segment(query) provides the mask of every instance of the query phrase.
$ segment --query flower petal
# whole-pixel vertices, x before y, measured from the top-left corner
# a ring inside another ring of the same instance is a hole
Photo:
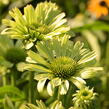
[[[63,81],[63,82],[59,87],[59,93],[62,95],[66,94],[69,88],[69,84],[68,80],[67,80]]]
[[[91,78],[97,75],[97,71],[102,71],[104,69],[101,67],[90,67],[88,68],[87,68],[82,71],[81,72],[81,76],[84,80],[85,79]]]
[[[41,101],[36,100],[37,104],[39,108],[40,109],[47,109],[44,103],[40,100]]]
[[[49,95],[52,96],[53,96],[54,92],[54,88],[55,88],[53,84],[52,85],[50,81],[47,86],[47,90]]]
[[[51,82],[55,87],[61,85],[61,79],[59,78],[55,78],[51,80]]]
[[[76,84],[74,85],[76,86],[80,89],[84,87],[86,83],[82,78],[78,77],[71,77],[69,80],[74,83],[72,84]]]
[[[35,80],[39,80],[52,79],[53,78],[52,75],[49,74],[49,73],[46,73],[42,74],[36,74],[34,78]]]
[[[93,60],[96,56],[94,51],[90,52],[84,55],[78,62],[80,64],[86,63],[87,62]]]
[[[50,109],[64,109],[62,105],[62,102],[57,100],[51,105]]]
[[[42,92],[46,81],[46,79],[44,80],[39,80],[37,86],[38,92]]]
[[[49,82],[47,86],[47,90],[50,96],[52,96],[54,92],[54,88],[57,86],[61,85],[61,79],[59,78],[55,78],[53,79]]]
[[[44,72],[52,72],[50,70],[45,68],[45,67],[39,65],[33,64],[29,64],[22,62],[18,64],[17,63],[17,68],[19,71],[23,71],[27,70],[31,71]]]
[[[47,61],[43,60],[45,59],[43,58],[38,54],[30,50],[31,51],[27,51],[29,52],[27,53],[31,59],[32,59],[37,62],[46,66],[47,65],[48,65]]]

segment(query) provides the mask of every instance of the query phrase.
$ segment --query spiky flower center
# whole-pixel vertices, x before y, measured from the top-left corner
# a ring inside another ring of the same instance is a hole
[[[43,25],[39,27],[38,30],[40,33],[45,34],[49,33],[50,31],[48,27],[49,26]]]
[[[44,24],[30,24],[32,25],[28,25],[28,28],[35,31],[35,29],[37,33],[37,31],[43,34],[46,34],[50,32],[49,26],[48,26]]]
[[[23,61],[25,61],[26,55],[25,51],[24,50],[19,48],[14,47],[9,49],[8,49],[5,55],[5,58],[9,61],[13,63],[17,63]]]
[[[27,32],[28,36],[27,34],[25,38],[27,40],[29,40],[33,42],[37,40],[43,40],[44,38],[44,36],[42,36],[47,34],[51,31],[49,27],[49,26],[42,24],[44,25],[40,24],[32,24],[27,26],[28,28],[28,34]]]
[[[58,57],[53,60],[50,65],[50,69],[51,69],[55,77],[66,78],[68,78],[72,76],[76,73],[76,70],[77,62],[71,58],[63,56],[64,57]]]
[[[94,91],[90,90],[85,89],[85,90],[80,91],[79,95],[81,99],[86,100],[90,100],[93,96],[93,92]]]

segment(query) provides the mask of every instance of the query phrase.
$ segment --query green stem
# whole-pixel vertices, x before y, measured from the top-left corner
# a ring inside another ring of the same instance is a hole
[[[60,102],[63,98],[63,94],[62,96],[59,92],[59,86],[58,89],[58,93],[57,98]]]
[[[15,77],[13,71],[11,74],[11,85],[14,86],[15,86]]]
[[[33,72],[29,72],[29,88],[28,97],[29,95],[28,99],[29,103],[32,103],[33,101],[33,97],[34,93],[32,92],[34,92],[33,85],[34,73]]]
[[[11,70],[11,78],[10,76],[11,80],[11,85],[14,86],[16,85],[16,75],[17,71],[16,73],[16,67],[14,65],[13,68]]]
[[[6,86],[7,84],[7,78],[5,72],[2,77],[3,82],[3,86]],[[6,108],[6,106],[4,102],[3,101],[3,105],[4,109]]]
[[[2,78],[3,82],[3,86],[5,86],[7,84],[7,80],[6,75],[5,73]]]
[[[75,89],[72,85],[72,83],[70,83],[69,91],[68,92],[66,96],[65,94],[64,103],[63,102],[64,105],[67,109],[71,106],[72,102],[72,94],[74,93]]]
[[[60,102],[61,96],[59,92],[58,90],[58,94],[57,98]]]
[[[45,104],[48,106],[54,101],[55,101],[58,95],[58,88],[55,88],[54,95],[50,97],[50,98],[46,100]]]

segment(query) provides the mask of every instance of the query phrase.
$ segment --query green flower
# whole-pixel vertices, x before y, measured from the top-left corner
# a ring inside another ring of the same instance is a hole
[[[11,36],[12,38],[19,39],[17,38],[23,39],[27,49],[31,48],[34,44],[35,43],[38,41],[46,39],[50,39],[54,36],[57,36],[67,32],[68,30],[69,32],[69,28],[66,24],[67,20],[65,18],[64,20],[65,14],[66,13],[61,13],[61,12],[57,6],[56,5],[56,4],[49,2],[46,2],[38,4],[36,8],[35,9],[30,5],[29,5],[24,8],[24,14],[21,13],[19,9],[16,8],[9,12],[12,17],[15,20],[4,19],[3,22],[5,24],[8,26],[2,33]]]
[[[66,94],[69,88],[69,80],[79,88],[83,88],[86,83],[83,79],[87,79],[92,77],[96,75],[95,71],[98,71],[103,69],[100,67],[90,67],[90,61],[91,61],[95,58],[95,54],[92,50],[92,52],[84,48],[83,47],[83,43],[79,42],[76,42],[75,44],[71,41],[68,40],[68,36],[64,35],[66,36],[61,37],[63,38],[59,40],[46,41],[37,43],[37,47],[38,53],[36,53],[32,51],[28,51],[28,55],[29,57],[27,60],[33,64],[28,64],[22,63],[18,65],[19,70],[29,70],[38,72],[40,73],[36,73],[35,78],[37,81],[38,79],[38,83],[37,87],[39,92],[41,92],[43,89],[46,82],[48,83],[47,86],[48,93],[52,96],[54,92],[54,88],[58,86],[59,88],[59,93],[62,94]],[[48,80],[50,81],[47,81]]]
[[[32,104],[28,103],[29,104],[25,104],[20,107],[20,109],[64,109],[64,107],[62,105],[61,101],[56,100],[56,101],[52,103],[49,107],[45,107],[47,106],[40,100],[39,102],[38,100],[36,101],[38,106],[36,106]]]
[[[0,73],[4,73],[9,72],[10,67],[11,68],[16,64],[20,62],[21,62],[25,61],[26,57],[26,53],[25,52],[21,47],[21,42],[19,41],[16,42],[16,44],[14,44],[14,41],[5,36],[1,35],[0,38]]]
[[[97,101],[96,96],[97,94],[93,92],[93,89],[89,89],[89,87],[85,87],[84,89],[78,90],[76,94],[72,95],[74,96],[73,100],[74,104],[74,109],[98,109],[97,104],[97,103],[96,99]]]

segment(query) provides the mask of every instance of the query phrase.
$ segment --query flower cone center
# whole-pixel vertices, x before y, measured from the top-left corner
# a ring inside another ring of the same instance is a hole
[[[24,50],[19,48],[14,47],[9,49],[8,49],[5,55],[5,58],[9,61],[13,63],[17,63],[23,61],[25,61],[26,55],[25,51]]]
[[[40,33],[45,34],[49,33],[50,31],[48,27],[49,26],[43,25],[39,27],[38,30]]]
[[[54,76],[62,78],[68,78],[74,75],[76,71],[77,62],[72,59],[73,58],[65,57],[60,57],[56,58],[52,61],[50,65],[50,69],[51,69],[54,75]]]
[[[81,94],[82,99],[85,99],[83,100],[87,99],[91,99],[93,95],[93,92],[86,90],[82,91]]]

